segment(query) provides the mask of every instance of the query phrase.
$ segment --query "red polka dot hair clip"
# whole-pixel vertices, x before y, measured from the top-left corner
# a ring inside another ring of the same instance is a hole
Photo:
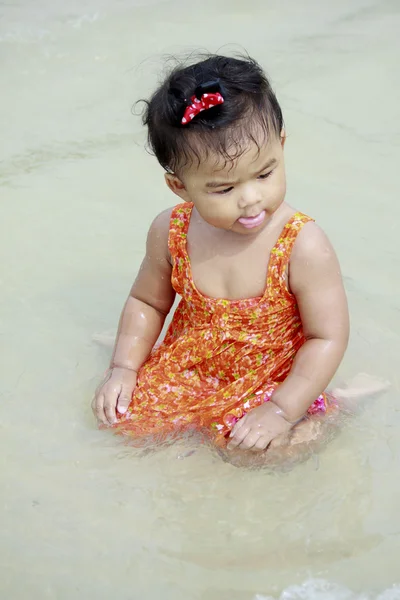
[[[196,94],[191,97],[191,104],[187,106],[181,121],[181,125],[187,125],[199,114],[204,111],[224,103],[224,98],[220,92],[205,92],[201,94]],[[204,90],[204,88],[219,86],[217,82],[212,82],[199,87],[198,90]]]

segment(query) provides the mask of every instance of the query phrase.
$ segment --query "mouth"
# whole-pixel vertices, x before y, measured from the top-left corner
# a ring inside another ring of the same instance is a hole
[[[266,213],[264,209],[260,214],[254,217],[249,217],[245,218],[243,217],[238,219],[238,222],[246,228],[249,229],[257,227],[262,224],[266,216]]]

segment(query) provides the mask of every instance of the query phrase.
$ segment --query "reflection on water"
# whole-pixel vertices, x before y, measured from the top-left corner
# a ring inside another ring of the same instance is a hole
[[[1,103],[2,154],[1,279],[1,436],[3,516],[0,589],[3,598],[44,598],[148,599],[252,600],[256,598],[315,599],[398,598],[398,553],[400,532],[399,499],[400,419],[398,408],[399,302],[397,224],[399,220],[397,173],[399,132],[397,66],[399,17],[396,1],[360,0],[328,6],[315,1],[277,3],[206,0],[190,9],[182,1],[145,2],[99,0],[0,3]],[[155,452],[135,449],[107,433],[97,431],[90,412],[90,397],[106,366],[109,351],[92,343],[92,333],[113,328],[140,260],[147,228],[154,215],[174,201],[164,188],[161,171],[143,149],[144,135],[130,110],[134,101],[152,90],[162,54],[201,46],[213,49],[238,41],[267,66],[283,105],[288,129],[287,160],[290,202],[316,218],[328,232],[340,254],[352,313],[352,341],[338,379],[366,371],[392,382],[392,389],[378,400],[367,402],[323,451],[290,469],[245,470],[233,467],[204,445],[185,440]]]

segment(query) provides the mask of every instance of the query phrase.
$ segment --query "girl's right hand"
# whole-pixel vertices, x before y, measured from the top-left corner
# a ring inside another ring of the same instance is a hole
[[[108,426],[115,424],[117,421],[117,410],[119,414],[125,414],[132,399],[133,392],[136,386],[137,378],[137,374],[135,371],[123,368],[115,367],[107,372],[105,380],[100,384],[95,393],[95,396],[92,402],[92,409],[95,415],[100,422]]]

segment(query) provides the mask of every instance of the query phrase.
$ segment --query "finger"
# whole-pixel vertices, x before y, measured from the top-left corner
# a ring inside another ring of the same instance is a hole
[[[247,435],[250,431],[249,427],[245,426],[239,429],[234,435],[230,441],[227,447],[228,449],[232,449],[235,448],[240,445],[243,440]]]
[[[103,380],[100,382],[95,391],[95,397],[97,397],[102,389],[111,377],[112,371],[111,369],[108,369],[105,374]]]
[[[269,438],[262,437],[258,439],[258,440],[250,450],[254,452],[260,452],[264,451],[267,447],[269,443]]]
[[[289,434],[285,433],[278,436],[272,440],[271,441],[268,448],[272,449],[276,448],[280,448],[289,444]]]
[[[122,389],[118,399],[117,406],[117,411],[121,414],[125,414],[132,400],[132,398],[133,390],[129,387],[130,388],[124,387],[122,387]]]
[[[121,392],[122,385],[120,383],[114,387],[108,389],[104,395],[104,412],[108,421],[107,425],[113,425],[117,422],[117,417],[115,408],[117,405],[118,399]]]
[[[117,421],[116,416],[116,406],[119,398],[120,390],[117,389],[110,392],[105,396],[104,405],[104,410],[108,423],[108,424],[112,425]]]
[[[95,398],[93,402],[94,406],[94,412],[97,419],[101,422],[106,425],[108,425],[108,423],[104,413],[104,396],[102,393],[100,396],[96,397]]]
[[[234,437],[237,432],[245,423],[245,417],[244,417],[237,421],[232,429],[229,437],[231,438]]]
[[[249,450],[253,448],[256,443],[257,443],[261,436],[261,434],[257,432],[254,432],[250,431],[250,432],[244,439],[238,447],[242,450]]]

